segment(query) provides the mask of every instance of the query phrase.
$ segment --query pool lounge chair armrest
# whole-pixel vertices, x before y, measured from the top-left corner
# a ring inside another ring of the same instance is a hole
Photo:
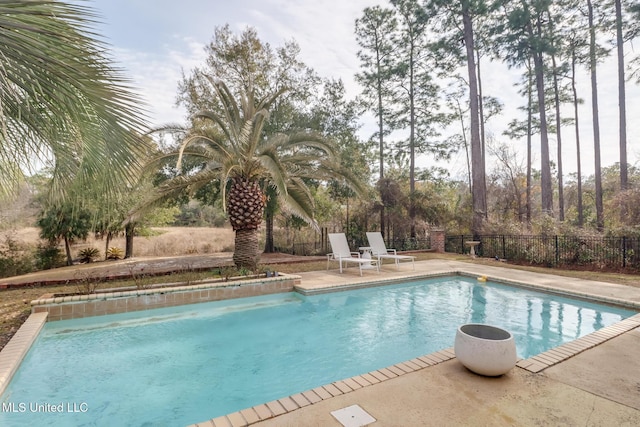
[[[327,256],[327,260],[339,260],[345,258],[359,258],[361,257],[359,252],[352,252],[351,251],[350,256],[345,256],[338,254],[332,253],[328,253]]]

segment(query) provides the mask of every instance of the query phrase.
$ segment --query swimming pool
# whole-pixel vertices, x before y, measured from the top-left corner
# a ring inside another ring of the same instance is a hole
[[[457,326],[463,323],[489,323],[508,329],[515,337],[519,356],[526,358],[632,316],[634,312],[496,284],[488,284],[460,277],[416,281],[397,285],[305,297],[292,293],[116,315],[48,323],[3,396],[0,425],[184,425],[197,422],[383,367],[452,346]]]

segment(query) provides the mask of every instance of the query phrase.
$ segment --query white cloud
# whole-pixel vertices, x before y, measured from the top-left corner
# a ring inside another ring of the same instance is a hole
[[[192,39],[176,39],[177,46],[165,46],[157,53],[148,53],[123,49],[115,49],[113,53],[116,61],[122,65],[147,107],[152,127],[168,123],[184,122],[185,117],[185,110],[174,105],[178,92],[178,84],[182,77],[182,70],[187,73],[196,66],[202,64],[205,58],[205,53],[201,44]]]

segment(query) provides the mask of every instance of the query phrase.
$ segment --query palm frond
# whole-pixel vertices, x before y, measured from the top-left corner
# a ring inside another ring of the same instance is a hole
[[[271,183],[279,194],[286,195],[287,191],[286,183],[289,176],[284,165],[281,162],[279,157],[275,151],[270,151],[257,156],[257,160],[266,171],[266,175]]]
[[[80,179],[89,180],[104,167],[110,168],[113,177],[104,187],[115,185],[116,176],[134,182],[148,149],[137,137],[146,128],[140,100],[132,91],[127,80],[105,55],[106,46],[97,40],[91,30],[96,15],[88,8],[58,1],[5,1],[0,4],[0,111],[1,151],[14,151],[15,158],[22,169],[26,164],[33,168],[44,161],[55,161],[54,180],[63,181],[52,186],[63,192],[70,173],[76,174]]]
[[[292,177],[287,183],[287,190],[286,194],[281,195],[284,210],[301,218],[316,230],[319,230],[318,224],[313,217],[314,207],[313,196],[306,185],[300,178]]]
[[[186,191],[190,194],[194,193],[199,189],[210,183],[218,177],[218,171],[212,170],[205,170],[196,174],[188,176],[180,175],[168,181],[163,182],[160,186],[156,187],[155,191],[151,193],[141,202],[136,205],[127,215],[126,222],[135,222],[146,212],[167,202],[175,199]]]

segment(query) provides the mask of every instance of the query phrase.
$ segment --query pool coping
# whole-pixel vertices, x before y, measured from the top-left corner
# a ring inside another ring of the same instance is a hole
[[[364,374],[338,381],[286,397],[194,424],[190,426],[227,427],[246,426],[291,412],[322,401],[454,359],[453,347]],[[609,304],[640,311],[640,301],[597,295],[587,292],[578,292],[517,280],[499,275],[473,272],[468,270],[483,270],[470,265],[463,268],[448,268],[437,271],[403,274],[402,276],[371,280],[369,275],[363,279],[349,278],[346,284],[324,284],[320,286],[308,286],[302,283],[303,276],[287,275],[295,280],[294,291],[306,295],[387,285],[413,279],[425,279],[455,275],[474,278],[482,276],[492,281],[600,303]],[[527,359],[518,360],[516,367],[535,374],[636,328],[640,327],[640,313],[590,334]],[[0,395],[2,394],[46,322],[50,321],[48,312],[33,312],[10,341],[0,353]],[[192,291],[200,291],[204,288],[242,287],[243,282],[219,283],[128,291],[132,295],[140,293],[145,294]],[[103,299],[109,294],[99,296],[85,295],[83,299],[78,296],[62,298],[61,302],[65,303]],[[253,284],[278,278],[245,281]],[[112,298],[122,297],[123,292],[113,292]],[[561,277],[550,274],[541,274],[550,277]],[[45,303],[35,303],[34,307]]]
[[[0,395],[2,395],[10,382],[21,363],[47,321],[48,313],[45,312],[41,313],[32,313],[22,325],[0,353]]]

